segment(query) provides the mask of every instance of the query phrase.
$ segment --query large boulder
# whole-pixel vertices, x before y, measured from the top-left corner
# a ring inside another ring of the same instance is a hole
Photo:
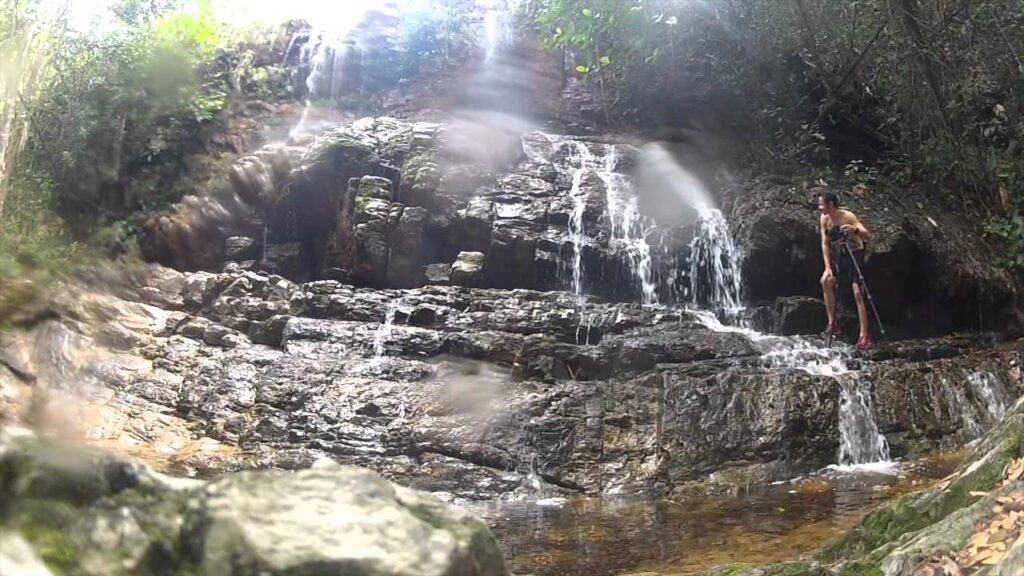
[[[461,252],[452,266],[450,279],[452,284],[462,286],[479,286],[483,280],[485,259],[485,254],[478,252]]]
[[[347,574],[358,576],[501,576],[509,574],[496,540],[482,520],[427,494],[392,484],[370,471],[319,460],[312,468],[296,472],[256,471],[233,474],[209,483],[175,479],[155,473],[143,465],[106,454],[61,445],[22,434],[16,436],[0,431],[0,513],[0,567],[4,574],[48,575],[34,554],[61,572],[91,576],[148,575],[195,572],[229,576],[319,574]]]
[[[774,313],[774,332],[785,335],[803,335],[816,334],[825,328],[828,319],[824,304],[821,300],[802,296],[793,296],[777,298]]]
[[[396,486],[370,471],[326,463],[295,473],[267,471],[237,474],[209,484],[197,494],[196,503],[186,516],[186,533],[205,574],[260,574],[283,576],[297,574],[334,573],[361,576],[395,575],[436,576],[462,575],[499,576],[509,573],[496,541],[482,520],[421,492]]]

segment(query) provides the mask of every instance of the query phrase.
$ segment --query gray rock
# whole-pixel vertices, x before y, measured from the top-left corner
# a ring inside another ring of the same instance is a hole
[[[0,429],[0,465],[5,481],[0,487],[0,573],[31,576],[51,574],[40,563],[31,544],[9,530],[13,526],[44,522],[48,536],[39,546],[61,547],[62,570],[75,574],[119,576],[201,572],[205,574],[238,575],[346,574],[374,576],[408,575],[413,576],[508,576],[499,545],[485,523],[471,514],[418,491],[397,486],[373,472],[322,460],[299,472],[253,471],[231,474],[209,483],[173,479],[157,474],[145,466],[109,454],[66,447],[28,435],[13,436]],[[383,408],[365,402],[362,410],[379,416]]]
[[[477,252],[461,252],[454,263],[451,268],[451,280],[452,284],[462,286],[480,286],[484,277],[484,267],[485,257],[483,253]]]
[[[274,273],[296,281],[304,281],[309,279],[312,272],[304,257],[301,244],[297,242],[272,245],[266,246],[266,267]]]
[[[235,236],[237,237],[230,237],[225,240],[225,256],[227,260],[237,262],[242,262],[250,260],[256,260],[259,256],[259,244],[252,238]]]
[[[186,538],[193,543],[203,573],[224,575],[259,574],[284,576],[294,574],[331,573],[372,576],[401,574],[431,576],[458,574],[486,576],[509,574],[496,541],[482,520],[416,491],[395,486],[372,472],[328,463],[295,473],[277,472],[241,473],[210,484],[202,492],[186,520]]]
[[[392,183],[389,179],[375,176],[363,176],[359,181],[357,192],[357,197],[368,198],[376,198],[390,202],[393,200]]]
[[[794,296],[792,297],[781,297],[776,300],[774,312],[775,320],[774,332],[785,335],[803,335],[816,334],[822,331],[829,320],[822,300],[808,297]]]
[[[70,528],[70,541],[79,552],[76,559],[82,572],[86,574],[98,576],[131,576],[144,572],[142,563],[150,549],[151,543],[150,539],[136,520],[133,512],[129,507],[107,508],[96,508],[92,513],[81,518]]]
[[[437,263],[428,265],[424,268],[423,273],[425,284],[430,285],[449,285],[451,275],[452,265],[447,263]]]
[[[0,530],[0,575],[21,576],[52,576],[51,572],[41,561],[33,548],[17,533]]]

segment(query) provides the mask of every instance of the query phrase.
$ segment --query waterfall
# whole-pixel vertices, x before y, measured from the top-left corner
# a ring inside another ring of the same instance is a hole
[[[708,307],[734,315],[742,308],[741,291],[742,282],[739,261],[739,253],[731,236],[725,216],[717,209],[705,209],[700,212],[694,237],[690,245],[689,275],[690,279],[690,301],[694,304]]]
[[[889,461],[890,456],[887,440],[880,432],[874,418],[873,405],[870,388],[866,386],[856,377],[840,378],[841,397],[839,411],[840,446],[838,456],[839,465],[858,465]]]
[[[993,421],[997,422],[1005,416],[1009,406],[1009,401],[995,376],[988,371],[978,371],[969,375],[968,383],[976,399],[982,404]]]
[[[606,188],[607,210],[610,223],[612,240],[618,251],[624,251],[631,271],[638,286],[643,304],[658,304],[657,287],[653,279],[653,269],[650,246],[646,239],[646,234],[654,226],[641,217],[638,207],[638,200],[626,176],[614,171],[618,161],[618,151],[614,145],[608,145],[609,151],[605,158],[604,170],[598,173]]]
[[[389,303],[386,309],[384,322],[380,325],[375,334],[373,345],[374,354],[373,359],[377,362],[381,361],[386,355],[386,345],[394,330],[394,326],[396,315],[400,305],[400,301],[396,300]]]
[[[290,135],[293,139],[308,131],[310,114],[315,102],[319,100],[333,101],[344,94],[345,67],[349,58],[358,48],[350,37],[353,30],[361,23],[368,12],[381,2],[339,2],[333,13],[322,21],[329,22],[330,27],[314,29],[300,51],[300,63],[308,64],[310,71],[305,81],[307,96],[301,117],[297,125],[291,130]]]
[[[851,371],[849,363],[852,357],[852,352],[849,346],[838,342],[828,349],[813,339],[765,334],[746,327],[726,325],[712,311],[690,309],[687,313],[708,329],[717,332],[737,333],[746,337],[761,355],[760,363],[763,368],[783,370],[788,369],[798,370],[814,375],[837,376]]]
[[[490,63],[498,50],[511,44],[514,35],[508,10],[504,4],[503,0],[484,0],[480,3],[485,8],[484,23],[485,43],[486,49],[485,62]]]
[[[570,215],[568,226],[569,238],[573,245],[572,280],[572,286],[574,293],[578,296],[582,296],[583,267],[582,256],[583,245],[586,241],[586,234],[584,228],[584,216],[586,208],[586,190],[581,187],[587,171],[592,169],[594,162],[594,156],[585,144],[578,142],[571,142],[574,146],[569,159],[571,165],[575,165],[572,175],[572,183],[570,193],[573,203],[573,209]]]
[[[965,436],[972,439],[981,436],[983,429],[981,423],[977,420],[976,410],[961,389],[954,389],[949,383],[946,378],[941,378],[944,393],[951,409],[960,420],[962,424],[962,430]]]
[[[587,177],[597,177],[605,189],[606,215],[610,230],[609,245],[616,255],[621,255],[632,277],[643,304],[658,304],[658,299],[650,246],[645,238],[654,225],[641,215],[631,181],[626,175],[616,171],[620,158],[618,149],[614,144],[592,145],[571,139],[560,142],[569,149],[565,160],[568,170],[555,164],[557,168],[570,175],[571,186],[569,195],[573,203],[568,222],[568,236],[573,248],[571,279],[572,290],[578,297],[584,294],[585,267],[583,261],[583,248],[590,241],[585,222],[589,187]],[[542,158],[542,153],[534,143],[524,140],[523,146],[527,157],[535,161]],[[600,157],[592,151],[591,146],[602,146]],[[548,142],[556,143],[553,137],[544,135]]]

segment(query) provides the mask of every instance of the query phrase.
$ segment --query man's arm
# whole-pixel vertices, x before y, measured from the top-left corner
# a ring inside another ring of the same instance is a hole
[[[820,226],[821,244],[825,270],[830,272],[832,268],[831,263],[831,253],[827,232],[827,221],[825,216],[820,216]]]
[[[865,226],[856,216],[856,225],[858,236],[863,240],[869,239],[873,236]]]
[[[862,240],[866,240],[871,238],[871,233],[864,225],[855,214],[849,213],[854,223],[843,225],[840,229],[845,233],[854,233]]]

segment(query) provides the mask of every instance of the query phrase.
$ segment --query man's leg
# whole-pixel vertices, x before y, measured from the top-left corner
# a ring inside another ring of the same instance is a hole
[[[835,319],[836,297],[835,291],[836,281],[835,277],[831,275],[827,277],[823,275],[821,279],[821,283],[823,290],[823,298],[825,305],[829,326],[835,324]]]
[[[857,308],[859,323],[859,331],[860,329],[859,339],[863,339],[868,337],[868,314],[860,286],[856,281],[852,286]]]

